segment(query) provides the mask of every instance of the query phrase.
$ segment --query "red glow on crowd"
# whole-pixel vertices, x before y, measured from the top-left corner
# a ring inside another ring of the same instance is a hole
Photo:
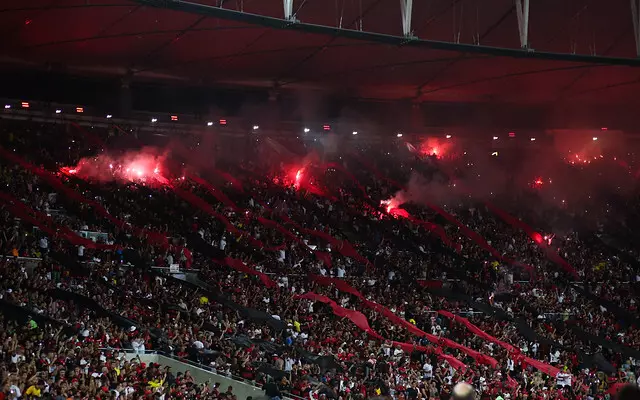
[[[420,154],[424,156],[433,156],[437,158],[441,158],[448,155],[452,146],[452,140],[440,140],[437,138],[428,138],[420,144],[419,149]]]
[[[541,177],[537,177],[532,183],[532,187],[535,188],[541,188],[544,183],[544,182]]]
[[[163,176],[161,172],[165,157],[142,151],[144,152],[127,154],[117,157],[102,155],[95,157],[83,158],[76,166],[70,167],[61,167],[60,172],[67,175],[76,175],[84,179],[89,179],[101,181],[112,181],[116,180],[134,182],[153,185],[163,185],[169,182],[167,178]]]
[[[576,153],[571,155],[567,158],[568,163],[572,165],[576,165],[589,164],[591,163],[591,160],[587,159],[586,157]]]
[[[582,165],[591,164],[592,161],[596,161],[605,158],[602,154],[593,155],[591,156],[583,155],[576,153],[570,155],[566,158],[567,162],[572,165]]]

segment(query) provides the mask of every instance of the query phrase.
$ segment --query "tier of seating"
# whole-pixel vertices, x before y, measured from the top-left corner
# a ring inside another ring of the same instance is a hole
[[[124,356],[121,350],[140,351],[155,350],[197,363],[221,375],[236,376],[264,387],[268,396],[358,399],[385,396],[448,400],[456,382],[470,382],[481,399],[604,399],[626,383],[640,384],[640,338],[637,307],[640,272],[631,247],[607,245],[596,233],[574,231],[550,242],[537,240],[535,227],[544,228],[523,206],[499,206],[464,195],[447,205],[409,204],[403,213],[388,212],[379,204],[393,195],[411,171],[419,171],[426,180],[444,179],[439,165],[416,158],[393,159],[368,152],[336,154],[320,162],[305,165],[306,185],[282,183],[281,172],[259,162],[194,168],[156,185],[141,181],[102,181],[62,172],[60,167],[74,165],[81,156],[104,152],[114,137],[98,130],[84,136],[81,128],[58,124],[2,121],[0,160],[1,249],[7,257],[0,268],[2,381],[5,397],[98,398],[166,398],[235,399],[232,389],[227,390]],[[183,281],[163,272],[177,267],[191,278]],[[103,233],[96,242],[78,236],[78,230]]]

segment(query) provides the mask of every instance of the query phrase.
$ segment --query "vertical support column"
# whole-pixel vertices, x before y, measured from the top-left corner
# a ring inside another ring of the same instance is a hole
[[[400,0],[401,11],[403,31],[404,37],[408,37],[412,36],[412,10],[413,0]]]
[[[521,47],[525,49],[529,47],[528,37],[529,15],[529,0],[515,0],[516,6],[518,24]]]
[[[284,14],[284,19],[287,20],[292,20],[293,18],[293,1],[295,0],[283,0]]]
[[[634,38],[636,46],[636,52],[638,57],[640,57],[640,13],[639,15],[640,7],[640,0],[631,0],[631,9],[633,24]]]

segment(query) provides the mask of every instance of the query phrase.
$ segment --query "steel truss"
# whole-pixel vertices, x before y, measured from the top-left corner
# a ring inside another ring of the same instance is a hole
[[[640,8],[640,0],[631,0],[631,10],[632,18],[633,22],[634,36],[636,47],[636,53],[639,58],[640,56],[640,12],[639,14]]]
[[[518,25],[521,48],[525,49],[529,48],[528,36],[529,30],[529,0],[515,0],[515,4],[516,8]]]
[[[400,2],[402,21],[403,33],[405,37],[413,37],[412,26],[412,12],[413,0],[400,0]]]
[[[525,58],[605,65],[617,65],[640,66],[640,57],[635,58],[617,57],[538,51],[533,50],[530,46],[528,38],[529,28],[529,0],[514,0],[517,13],[521,49],[488,46],[475,44],[447,42],[413,37],[412,24],[412,12],[413,0],[400,0],[402,23],[402,35],[392,35],[363,30],[345,29],[341,25],[335,26],[312,24],[299,21],[294,13],[294,0],[283,0],[283,17],[278,18],[198,3],[202,0],[131,0],[136,3],[149,6],[197,14],[275,29],[299,31],[312,34],[331,36],[395,46],[406,46],[463,53],[467,55],[480,55],[502,57]],[[634,31],[639,56],[640,54],[640,0],[631,0],[632,13],[634,20]]]
[[[284,14],[284,19],[290,21],[294,19],[293,12],[293,0],[283,0]]]

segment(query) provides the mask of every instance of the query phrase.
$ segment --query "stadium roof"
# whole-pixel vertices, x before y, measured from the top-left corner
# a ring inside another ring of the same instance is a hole
[[[139,79],[163,79],[210,84],[289,88],[309,88],[334,91],[356,97],[390,100],[481,102],[489,101],[525,104],[568,102],[599,104],[637,104],[640,98],[636,93],[640,79],[631,8],[628,1],[576,0],[538,0],[530,5],[528,50],[521,50],[516,6],[512,0],[442,0],[414,1],[412,17],[412,36],[403,40],[402,14],[398,0],[294,0],[293,7],[297,23],[283,21],[283,0],[193,0],[208,7],[204,8],[170,0],[24,0],[4,3],[0,12],[0,25],[3,32],[2,66],[60,67],[75,73],[132,76]],[[573,57],[572,53],[598,57]]]

